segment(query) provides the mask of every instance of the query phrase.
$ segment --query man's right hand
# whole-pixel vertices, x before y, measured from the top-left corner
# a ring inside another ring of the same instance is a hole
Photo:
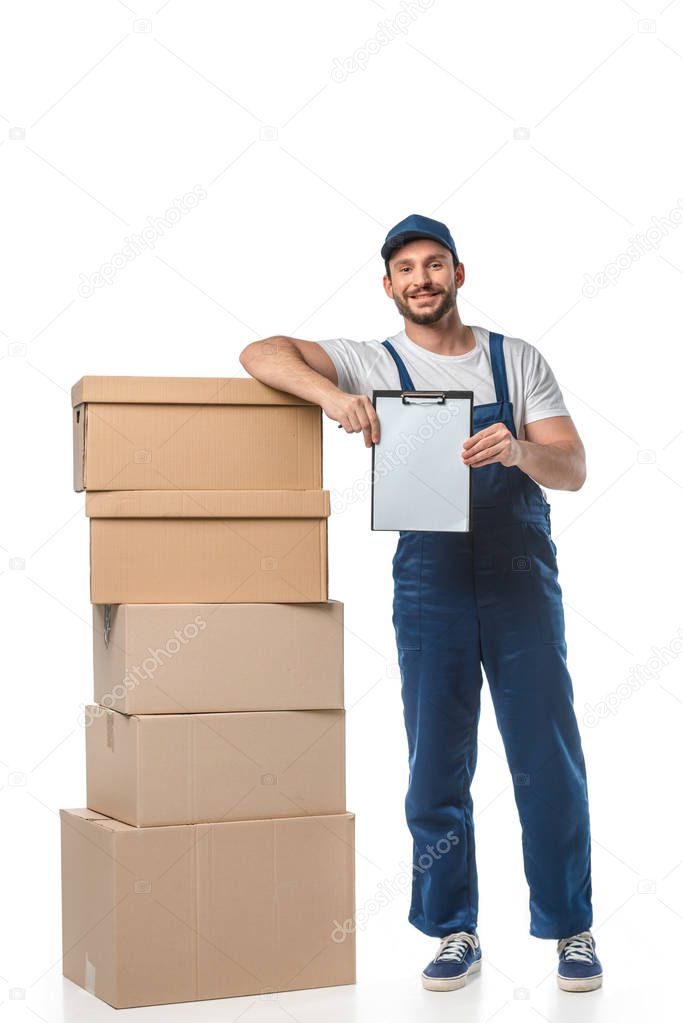
[[[366,448],[380,441],[380,426],[376,411],[370,398],[364,394],[356,395],[340,391],[328,398],[321,405],[322,409],[329,418],[339,423],[349,433],[363,431]]]
[[[370,398],[364,394],[350,394],[338,388],[336,368],[329,355],[317,343],[276,335],[272,337],[250,343],[240,354],[240,362],[249,373],[269,386],[294,394],[320,406],[328,417],[339,423],[348,433],[363,431],[366,448],[380,440],[379,421]]]

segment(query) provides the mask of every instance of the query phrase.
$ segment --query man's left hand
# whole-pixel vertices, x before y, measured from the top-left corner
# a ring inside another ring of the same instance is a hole
[[[461,455],[464,464],[476,468],[490,463],[499,462],[507,467],[515,466],[519,461],[521,450],[518,440],[514,437],[504,423],[498,422],[474,434],[465,440],[462,448]]]

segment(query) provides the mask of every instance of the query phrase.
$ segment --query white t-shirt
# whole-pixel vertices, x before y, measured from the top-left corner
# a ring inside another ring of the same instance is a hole
[[[437,389],[471,390],[474,395],[474,405],[496,402],[489,347],[489,330],[478,326],[472,326],[477,346],[463,355],[456,356],[435,354],[412,341],[403,330],[389,339],[404,362],[416,389],[432,390]],[[518,438],[525,439],[524,424],[559,415],[570,415],[552,370],[540,352],[531,344],[520,339],[504,336],[503,347],[510,399]],[[400,389],[398,369],[389,351],[377,340],[360,342],[342,338],[318,341],[331,358],[336,368],[339,388],[348,393],[372,395],[373,389]]]

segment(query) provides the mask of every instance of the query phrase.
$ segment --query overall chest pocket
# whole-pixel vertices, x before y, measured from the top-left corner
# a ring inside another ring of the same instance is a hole
[[[509,470],[500,463],[493,463],[483,466],[473,467],[471,472],[472,502],[474,508],[485,508],[506,506],[510,501]],[[473,429],[474,434],[500,421],[509,427],[505,416],[512,416],[512,409],[508,402],[474,406]]]
[[[507,476],[508,470],[499,463],[492,463],[488,465],[477,467],[472,467],[471,483],[472,491],[472,503],[474,508],[494,508],[508,505],[510,501],[509,481]]]
[[[421,621],[422,617],[421,594],[423,551],[423,534],[419,532],[401,532],[392,563],[392,571],[394,583],[393,613],[392,620],[396,635],[396,642],[398,650],[421,650]]]

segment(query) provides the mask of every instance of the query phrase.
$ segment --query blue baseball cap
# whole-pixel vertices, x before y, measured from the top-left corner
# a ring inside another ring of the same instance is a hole
[[[459,261],[455,245],[449,229],[444,223],[418,214],[411,214],[391,228],[387,235],[381,250],[381,255],[386,261],[396,249],[407,241],[418,238],[429,238],[439,242],[448,248],[452,253],[454,262],[457,266]]]

